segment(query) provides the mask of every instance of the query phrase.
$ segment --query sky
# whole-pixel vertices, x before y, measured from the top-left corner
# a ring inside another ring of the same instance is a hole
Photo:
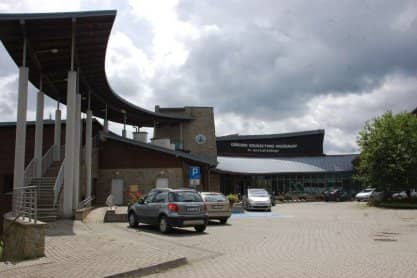
[[[116,1],[104,0],[64,1],[57,0],[13,1],[0,0],[0,13],[25,12],[48,12],[117,9],[117,17],[111,33],[106,56],[106,73],[111,87],[121,96],[141,107],[151,110],[157,105],[164,107],[195,106],[213,106],[215,113],[216,135],[220,136],[233,133],[246,134],[266,134],[325,129],[324,149],[327,154],[359,152],[356,142],[358,132],[366,122],[390,110],[395,113],[414,110],[417,106],[417,0],[336,1],[332,0],[300,1],[259,0],[255,1],[224,0],[147,0]],[[0,121],[16,121],[17,68],[1,44],[0,49]],[[35,88],[29,87],[28,120],[35,119]],[[45,118],[53,117],[55,103],[50,98],[46,101]],[[111,124],[113,130],[121,132],[121,125]]]

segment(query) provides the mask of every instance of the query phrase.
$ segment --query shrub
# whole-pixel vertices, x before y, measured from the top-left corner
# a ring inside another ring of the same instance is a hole
[[[237,195],[235,194],[229,194],[227,197],[228,201],[229,199],[230,204],[233,204],[239,202],[239,199]]]

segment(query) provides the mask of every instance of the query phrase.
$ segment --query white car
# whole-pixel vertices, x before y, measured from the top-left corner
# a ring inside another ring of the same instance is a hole
[[[358,201],[368,201],[370,198],[372,194],[375,190],[375,188],[367,188],[356,194],[355,199]]]
[[[402,192],[394,193],[392,196],[392,198],[396,200],[400,200],[407,199],[408,197],[407,193],[404,191],[400,191]]]
[[[260,188],[252,188],[247,190],[247,196],[244,196],[243,200],[244,206],[246,210],[260,210],[271,211],[271,206],[272,206],[270,194],[264,189]]]

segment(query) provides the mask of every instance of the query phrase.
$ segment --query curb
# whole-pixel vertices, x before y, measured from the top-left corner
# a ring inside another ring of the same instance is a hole
[[[181,266],[187,264],[187,260],[184,256],[180,258],[176,259],[157,264],[146,267],[140,268],[130,271],[116,274],[107,276],[104,277],[106,278],[116,278],[138,276],[144,276],[164,271]]]

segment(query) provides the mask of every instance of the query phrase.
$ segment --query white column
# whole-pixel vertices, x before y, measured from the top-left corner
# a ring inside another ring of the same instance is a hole
[[[108,117],[107,113],[108,115],[107,104],[105,110],[104,126],[104,132],[108,132],[109,130]]]
[[[85,143],[86,147],[85,152],[86,176],[86,198],[87,198],[91,197],[92,185],[92,111],[88,109],[87,114],[86,124]]]
[[[35,144],[34,148],[35,170],[35,176],[37,177],[41,177],[42,175],[42,167],[43,145],[43,124],[44,102],[44,93],[42,92],[42,88],[39,89],[41,89],[37,94],[37,104],[36,115]]]
[[[127,117],[125,113],[123,116],[124,116],[124,121],[122,133],[122,137],[126,137],[127,136],[126,125],[126,121]]]
[[[28,80],[28,67],[20,67],[19,70],[18,98],[17,103],[17,113],[16,132],[15,149],[14,172],[14,182],[13,187],[15,188],[24,186],[24,179],[25,157],[26,130],[26,118],[27,102]]]
[[[82,148],[81,139],[81,95],[77,93],[76,98],[76,105],[75,128],[75,143],[74,148],[75,146],[74,153],[74,183],[73,194],[74,192],[73,199],[73,209],[77,209],[78,208],[79,200],[79,188],[80,166],[80,149]]]
[[[74,170],[75,132],[76,101],[76,85],[77,73],[74,71],[69,71],[68,75],[67,88],[67,116],[65,132],[65,140],[64,179],[63,202],[63,217],[73,217],[73,202],[74,174]]]
[[[59,108],[59,101],[57,104],[57,108],[55,112],[55,117],[54,136],[54,161],[60,161],[61,159],[61,111]]]

